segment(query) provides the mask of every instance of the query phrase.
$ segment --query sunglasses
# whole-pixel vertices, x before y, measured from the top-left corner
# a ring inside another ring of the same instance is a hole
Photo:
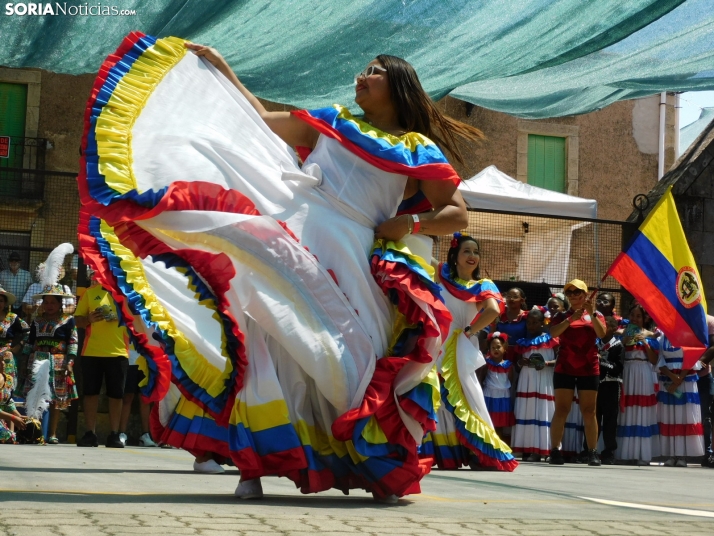
[[[366,78],[375,74],[376,74],[376,71],[387,72],[387,69],[377,65],[374,64],[370,65],[361,72],[356,75],[354,80],[356,84],[360,78]]]
[[[580,289],[576,290],[568,290],[563,293],[567,296],[577,296],[585,293],[584,292],[584,291]]]

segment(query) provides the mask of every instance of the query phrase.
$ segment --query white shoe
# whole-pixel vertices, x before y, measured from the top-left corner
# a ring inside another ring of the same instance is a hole
[[[225,472],[223,468],[213,459],[210,459],[204,462],[200,462],[194,461],[193,466],[194,471],[197,472],[207,474],[221,474]]]
[[[373,492],[373,499],[377,502],[383,504],[388,504],[390,505],[397,504],[399,500],[398,496],[393,494],[383,497],[377,497]]]
[[[157,445],[151,438],[148,432],[142,435],[139,439],[139,446],[144,447],[157,447]]]
[[[678,458],[675,464],[676,467],[681,467],[685,468],[687,467],[687,463],[685,458]]]
[[[667,467],[674,467],[676,463],[676,462],[675,458],[671,457],[665,461],[663,465]]]
[[[260,478],[256,478],[254,479],[241,481],[234,492],[235,496],[241,499],[259,499],[263,498],[263,492]]]
[[[126,446],[126,443],[128,438],[126,434],[122,432],[122,433],[119,434],[119,438],[122,444]]]

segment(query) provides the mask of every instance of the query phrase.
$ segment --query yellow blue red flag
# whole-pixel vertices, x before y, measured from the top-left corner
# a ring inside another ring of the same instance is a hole
[[[673,346],[681,347],[684,351],[684,368],[691,368],[708,346],[708,333],[706,321],[706,302],[700,276],[681,224],[670,187],[642,224],[630,243],[609,268],[607,275],[611,275],[642,304],[660,329],[667,337]]]

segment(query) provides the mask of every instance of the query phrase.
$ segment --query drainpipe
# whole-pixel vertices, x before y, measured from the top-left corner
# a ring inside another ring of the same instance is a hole
[[[658,181],[662,178],[664,174],[665,148],[665,127],[666,105],[666,92],[662,92],[660,95],[659,116],[659,144],[658,167]]]
[[[680,97],[681,93],[676,93],[675,98],[675,105],[674,128],[674,142],[675,162],[681,156],[679,151],[680,137]]]

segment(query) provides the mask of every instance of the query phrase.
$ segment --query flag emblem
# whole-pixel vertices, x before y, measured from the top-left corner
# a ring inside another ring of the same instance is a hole
[[[701,302],[701,286],[696,271],[692,267],[684,266],[679,270],[676,281],[677,295],[681,304],[688,309],[696,306]]]

